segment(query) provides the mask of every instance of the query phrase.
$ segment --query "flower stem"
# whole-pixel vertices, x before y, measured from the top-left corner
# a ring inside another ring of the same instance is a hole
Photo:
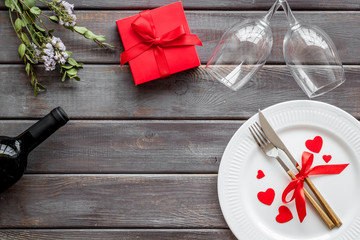
[[[23,43],[22,39],[21,38],[21,37],[16,30],[13,20],[11,11],[9,8],[9,15],[10,21],[14,30],[18,37],[21,41]]]
[[[30,35],[33,41],[36,45],[40,47],[40,45],[37,41],[35,37],[33,35],[29,29],[27,25],[25,25],[25,27]],[[15,1],[13,0],[12,0],[17,9],[17,11],[20,15],[23,20],[27,20],[26,19],[21,9],[19,9],[19,8]],[[35,32],[35,29],[31,29],[34,30]],[[32,20],[31,17],[30,19]]]

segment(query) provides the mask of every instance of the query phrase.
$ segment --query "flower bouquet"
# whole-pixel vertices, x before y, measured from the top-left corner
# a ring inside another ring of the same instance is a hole
[[[67,50],[62,40],[54,35],[54,30],[47,27],[43,20],[48,20],[60,25],[69,30],[92,40],[101,47],[106,48],[112,46],[104,42],[107,39],[102,35],[96,35],[85,27],[77,26],[77,18],[74,12],[74,5],[62,0],[37,0],[45,5],[51,11],[51,15],[45,14],[37,5],[36,0],[5,0],[5,4],[9,9],[10,20],[15,31],[21,42],[18,49],[19,57],[23,59],[25,66],[25,70],[30,79],[31,84],[34,88],[34,94],[37,95],[39,91],[45,90],[45,88],[37,79],[34,69],[34,65],[40,63],[44,65],[46,71],[53,71],[58,66],[62,75],[62,82],[67,79],[80,81],[76,71],[84,65],[80,63],[71,57],[72,52]]]

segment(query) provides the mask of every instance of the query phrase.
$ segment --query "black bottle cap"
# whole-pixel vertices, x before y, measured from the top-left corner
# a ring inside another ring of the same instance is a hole
[[[69,118],[65,111],[60,107],[58,107],[54,109],[51,112],[52,115],[56,120],[59,124],[60,126],[64,126],[69,120]]]

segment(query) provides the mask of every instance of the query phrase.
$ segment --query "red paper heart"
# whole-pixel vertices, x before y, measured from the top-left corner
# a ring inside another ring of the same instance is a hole
[[[272,203],[275,197],[275,192],[272,188],[268,188],[265,192],[260,192],[257,194],[258,200],[264,204],[269,205],[269,207]]]
[[[319,153],[321,149],[323,144],[323,140],[320,136],[316,136],[313,140],[308,140],[305,142],[305,146],[311,151],[317,153]]]
[[[279,210],[279,213],[276,217],[276,221],[279,223],[285,223],[291,220],[292,218],[293,220],[293,216],[291,212],[288,207],[284,206],[280,206],[278,212]]]
[[[258,170],[257,179],[260,179],[264,177],[265,175],[262,170]]]
[[[332,158],[332,156],[330,155],[323,155],[323,157],[322,157],[325,162],[328,163]]]

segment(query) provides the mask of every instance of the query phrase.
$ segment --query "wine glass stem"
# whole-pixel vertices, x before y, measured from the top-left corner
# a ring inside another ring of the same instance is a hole
[[[276,0],[275,2],[265,16],[264,15],[263,21],[267,23],[268,25],[272,17],[280,6],[279,0]]]
[[[282,7],[286,15],[288,22],[290,26],[291,27],[297,24],[298,24],[298,22],[294,16],[290,7],[287,1],[288,0],[279,0]]]

